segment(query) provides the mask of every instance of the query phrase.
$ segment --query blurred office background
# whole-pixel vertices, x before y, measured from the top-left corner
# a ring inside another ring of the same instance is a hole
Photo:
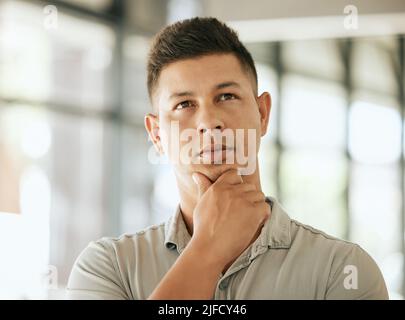
[[[162,222],[173,212],[178,200],[173,174],[168,165],[154,165],[147,158],[152,146],[143,127],[143,115],[150,111],[146,87],[146,58],[151,37],[163,26],[177,20],[197,15],[219,17],[236,29],[254,56],[258,70],[260,91],[269,91],[274,97],[269,132],[262,144],[260,158],[262,183],[265,192],[278,198],[292,217],[336,236],[358,243],[371,254],[381,268],[393,299],[402,299],[405,293],[404,237],[405,225],[405,151],[404,112],[405,108],[404,65],[405,2],[401,0],[326,1],[226,0],[80,0],[52,1],[0,0],[0,213],[0,275],[0,298],[21,299],[43,298],[62,299],[70,270],[77,256],[89,242],[101,237],[132,233],[151,224]]]

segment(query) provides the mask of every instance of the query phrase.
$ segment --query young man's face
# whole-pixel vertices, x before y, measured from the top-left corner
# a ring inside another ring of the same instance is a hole
[[[157,117],[149,114],[146,118],[146,126],[153,141],[173,162],[177,176],[190,175],[194,172],[200,172],[207,176],[211,181],[215,181],[222,173],[230,168],[238,168],[250,166],[250,171],[255,170],[257,163],[256,159],[261,137],[266,133],[270,109],[270,95],[266,92],[259,97],[255,95],[256,90],[253,78],[244,70],[236,57],[232,54],[214,54],[206,56],[182,60],[170,64],[162,70],[152,100]],[[177,127],[180,135],[176,137]],[[221,137],[220,132],[226,133]]]

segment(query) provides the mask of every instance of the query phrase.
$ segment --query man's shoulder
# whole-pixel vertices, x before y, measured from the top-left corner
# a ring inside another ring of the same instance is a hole
[[[284,248],[288,248],[293,252],[297,251],[301,253],[300,256],[307,256],[312,253],[321,254],[323,253],[332,255],[338,251],[341,253],[359,248],[358,245],[346,240],[331,235],[321,230],[292,218],[286,209],[274,197],[268,197],[272,204],[273,220],[269,224],[269,231],[270,245],[276,246],[282,242]]]
[[[366,251],[358,244],[329,234],[316,228],[293,219],[292,218],[290,223],[291,239],[291,248],[295,248],[307,257],[313,257],[315,262],[318,259],[322,259],[326,262],[336,266],[342,264],[347,263],[348,260],[359,260],[366,261],[373,264],[374,262]]]
[[[318,248],[322,247],[328,250],[335,248],[336,249],[345,250],[362,249],[358,245],[352,242],[329,234],[323,231],[311,226],[298,221],[294,219],[290,219],[290,225],[292,245],[306,245],[310,248]]]
[[[380,270],[373,258],[358,244],[332,236],[320,230],[292,219],[290,220],[291,246],[290,250],[295,253],[295,259],[302,259],[303,264],[311,267],[314,272],[320,273],[324,272],[325,278],[327,284],[325,297],[328,299],[387,299],[388,297],[386,286]],[[352,279],[356,281],[353,284],[349,283]]]
[[[152,225],[132,234],[126,233],[116,237],[103,237],[97,240],[90,242],[82,251],[76,260],[69,278],[68,289],[68,297],[92,299],[92,298],[103,297],[111,299],[127,299],[133,297],[135,293],[131,289],[132,285],[128,280],[135,279],[137,274],[141,274],[157,261],[161,255],[165,260],[164,249],[162,245],[164,241],[165,222],[160,224]]]
[[[166,226],[167,222],[163,222],[158,224],[154,224],[139,230],[133,233],[124,233],[117,237],[103,237],[95,241],[97,243],[102,246],[106,248],[111,248],[115,251],[119,250],[132,249],[138,246],[163,244],[164,242]]]

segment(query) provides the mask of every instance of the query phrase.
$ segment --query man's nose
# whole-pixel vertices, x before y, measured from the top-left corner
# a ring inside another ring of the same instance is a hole
[[[203,134],[207,132],[208,130],[217,129],[221,131],[224,129],[224,124],[219,114],[214,110],[203,110],[205,111],[200,111],[200,114],[198,118],[198,122],[197,129],[199,134]]]

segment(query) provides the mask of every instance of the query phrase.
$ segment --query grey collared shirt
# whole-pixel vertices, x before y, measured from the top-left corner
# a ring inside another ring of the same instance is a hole
[[[262,229],[260,236],[238,257],[225,273],[219,276],[213,299],[388,299],[386,286],[380,270],[372,258],[358,245],[332,237],[318,230],[291,219],[275,198],[268,196],[267,200],[272,207],[271,216]],[[118,238],[104,238],[90,243],[77,259],[71,273],[67,289],[67,298],[72,299],[146,299],[171,267],[182,252],[191,238],[188,232],[179,207],[176,212],[166,223],[150,227],[133,235],[124,235]],[[203,273],[200,280],[204,281]]]

